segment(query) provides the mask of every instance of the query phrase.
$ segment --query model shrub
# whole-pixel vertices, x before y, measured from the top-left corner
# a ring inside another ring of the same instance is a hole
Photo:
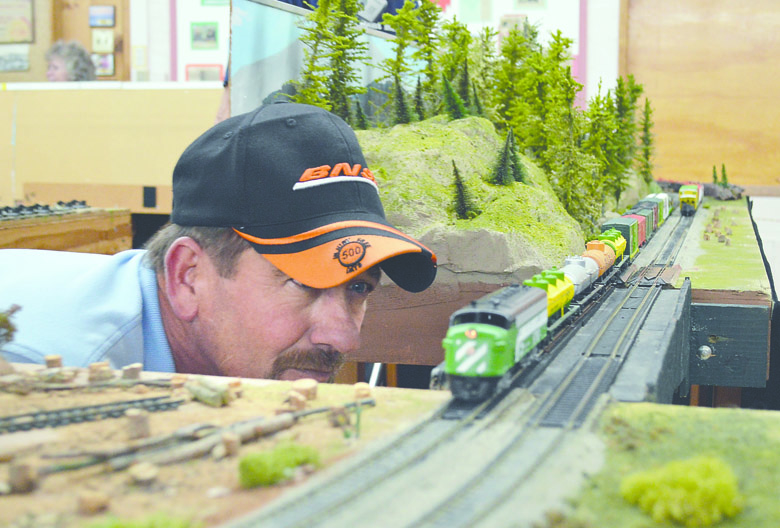
[[[742,510],[743,500],[738,491],[737,479],[729,466],[722,460],[715,457],[701,456],[691,459],[671,462],[661,467],[629,475],[621,482],[621,495],[629,502],[637,505],[657,522],[673,521],[689,527],[709,526],[720,521],[725,517],[732,517]]]
[[[319,452],[311,447],[293,443],[278,444],[272,451],[251,453],[241,458],[239,462],[239,480],[242,487],[247,488],[272,485],[291,477],[294,469],[299,466],[306,464],[318,466],[320,462]]]

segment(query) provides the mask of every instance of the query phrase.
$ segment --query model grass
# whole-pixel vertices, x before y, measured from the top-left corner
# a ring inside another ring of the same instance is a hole
[[[155,513],[143,518],[134,520],[119,519],[112,516],[106,518],[87,525],[87,528],[203,528],[204,524],[185,519],[174,517],[161,513]]]
[[[745,198],[738,200],[712,202],[707,198],[694,218],[694,222],[699,224],[686,239],[686,251],[680,260],[681,272],[674,286],[679,287],[686,276],[690,278],[693,289],[709,290],[758,291],[770,292],[771,288],[746,204]],[[712,266],[712,262],[717,262],[718,266]]]

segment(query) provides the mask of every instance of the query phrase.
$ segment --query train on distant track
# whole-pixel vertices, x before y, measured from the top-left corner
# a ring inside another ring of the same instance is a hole
[[[665,193],[648,195],[622,216],[609,220],[602,225],[602,233],[595,239],[587,242],[584,253],[566,258],[563,267],[545,270],[520,284],[506,286],[475,301],[451,314],[448,331],[443,341],[445,356],[443,375],[455,399],[469,401],[484,400],[493,394],[511,370],[533,351],[541,348],[548,339],[549,326],[568,312],[576,301],[583,299],[599,284],[605,282],[612,273],[632,260],[657,230],[669,217],[673,210],[671,196]],[[691,206],[694,213],[701,201],[700,192],[693,201],[681,208],[681,214],[688,214]],[[432,379],[442,376],[441,368],[437,367],[432,374]],[[682,204],[683,190],[681,186],[680,199]],[[687,189],[685,199],[689,201]]]

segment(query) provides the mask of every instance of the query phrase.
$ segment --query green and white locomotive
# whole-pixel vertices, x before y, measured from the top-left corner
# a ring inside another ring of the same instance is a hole
[[[458,399],[472,401],[485,399],[495,392],[500,380],[513,366],[517,364],[547,336],[548,306],[547,293],[542,289],[515,284],[500,289],[485,296],[454,312],[450,318],[449,328],[443,343],[445,354],[445,371],[453,396]]]

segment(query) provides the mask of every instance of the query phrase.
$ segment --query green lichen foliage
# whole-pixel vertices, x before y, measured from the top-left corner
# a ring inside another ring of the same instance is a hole
[[[674,521],[689,527],[709,526],[720,521],[725,517],[733,517],[742,510],[744,500],[739,494],[737,480],[731,468],[720,458],[709,456],[699,456],[691,459],[670,462],[659,468],[643,471],[627,476],[621,484],[621,493],[628,502],[637,505],[657,522]]]
[[[272,485],[287,479],[292,475],[292,471],[299,466],[309,464],[316,466],[320,466],[320,456],[318,451],[311,447],[293,443],[284,443],[276,446],[273,450],[248,454],[239,460],[239,481],[242,487],[247,488]]]
[[[156,513],[145,518],[136,520],[130,520],[120,519],[110,516],[102,520],[89,525],[89,528],[202,528],[202,524],[183,519],[171,517],[164,514]]]

